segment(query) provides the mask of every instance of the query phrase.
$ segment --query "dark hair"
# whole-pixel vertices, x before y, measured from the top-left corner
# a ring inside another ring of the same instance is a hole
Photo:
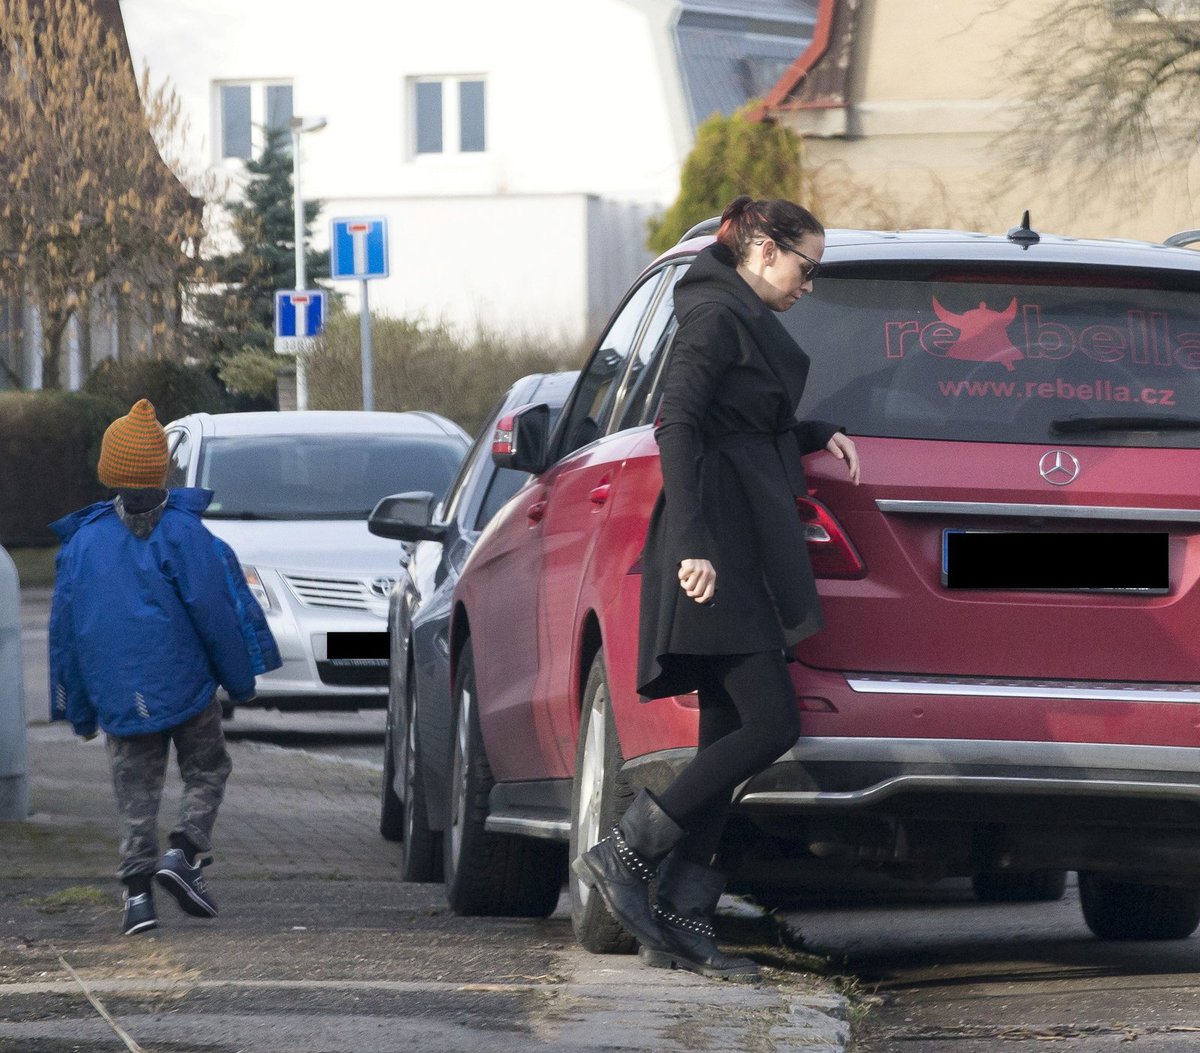
[[[718,242],[727,248],[740,263],[746,258],[750,244],[757,238],[765,236],[795,244],[806,234],[824,234],[824,228],[818,219],[808,210],[788,200],[755,200],[747,195],[741,195],[733,200],[724,210],[716,237]]]

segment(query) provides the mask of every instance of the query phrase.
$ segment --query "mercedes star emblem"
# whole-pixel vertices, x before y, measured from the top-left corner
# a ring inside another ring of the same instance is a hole
[[[1041,477],[1053,485],[1064,486],[1075,480],[1078,475],[1080,467],[1079,462],[1072,454],[1063,450],[1054,450],[1046,453],[1040,458],[1039,467]]]

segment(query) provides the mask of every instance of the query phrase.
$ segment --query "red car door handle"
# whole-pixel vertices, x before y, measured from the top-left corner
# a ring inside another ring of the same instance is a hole
[[[598,506],[602,506],[608,499],[610,492],[610,483],[604,483],[599,485],[590,491],[589,498],[592,503]]]
[[[541,521],[545,513],[547,506],[547,502],[543,500],[531,504],[527,509],[527,518],[530,524],[535,524]]]

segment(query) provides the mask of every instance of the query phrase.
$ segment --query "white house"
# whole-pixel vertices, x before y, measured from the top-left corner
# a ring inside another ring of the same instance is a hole
[[[316,241],[326,245],[330,217],[383,214],[390,220],[390,277],[371,286],[371,307],[384,312],[577,342],[594,333],[647,257],[645,220],[676,196],[681,165],[700,119],[764,95],[812,38],[816,0],[439,0],[343,0],[340,4],[261,0],[121,0],[121,10],[134,63],[173,83],[191,121],[191,163],[216,166],[238,184],[245,159],[261,146],[263,126],[287,127],[292,118],[325,118],[325,128],[301,136],[302,190],[326,203]]]

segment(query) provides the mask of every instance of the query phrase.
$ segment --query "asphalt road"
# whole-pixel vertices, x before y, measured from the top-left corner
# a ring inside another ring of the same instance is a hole
[[[977,903],[967,882],[949,882],[924,890],[865,878],[837,892],[814,893],[786,916],[812,949],[830,955],[856,982],[871,1006],[857,1028],[859,1053],[1039,1053],[1068,1046],[1075,1053],[1106,1053],[1133,1050],[1143,1053],[1176,1053],[1200,1049],[1200,936],[1176,942],[1101,943],[1084,926],[1073,880],[1062,902],[1020,905]]]

